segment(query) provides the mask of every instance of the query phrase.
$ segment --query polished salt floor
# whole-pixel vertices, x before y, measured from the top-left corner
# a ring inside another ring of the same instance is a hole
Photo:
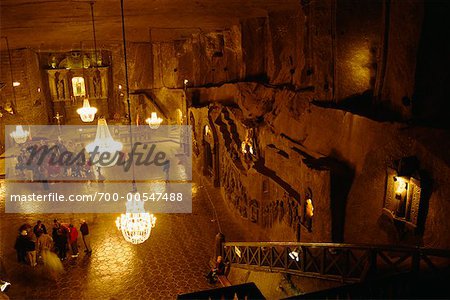
[[[96,298],[105,299],[160,299],[175,298],[177,294],[218,287],[207,283],[203,276],[208,269],[209,260],[214,257],[214,239],[219,230],[214,215],[213,206],[206,193],[206,188],[218,212],[221,227],[228,241],[257,240],[263,239],[263,234],[252,224],[243,225],[239,216],[233,214],[226,206],[220,194],[220,190],[211,186],[208,182],[199,183],[194,173],[193,196],[193,214],[157,214],[157,225],[153,230],[150,238],[143,244],[133,245],[125,241],[115,225],[116,214],[4,214],[4,182],[0,181],[2,190],[1,195],[0,239],[1,239],[0,255],[2,266],[2,279],[7,279],[13,284],[7,295],[13,299],[33,298],[46,299],[91,299]],[[81,252],[80,257],[64,261],[65,273],[59,276],[56,281],[49,278],[41,264],[34,268],[17,263],[14,245],[18,227],[25,222],[34,225],[37,220],[42,220],[49,230],[55,217],[63,222],[72,223],[79,227],[79,220],[84,217],[89,224],[91,233],[92,257],[82,253],[82,243],[79,239]]]

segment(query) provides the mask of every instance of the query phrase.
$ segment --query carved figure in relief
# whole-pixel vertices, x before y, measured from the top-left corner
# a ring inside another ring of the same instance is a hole
[[[278,220],[278,208],[279,210],[278,206],[279,206],[278,200],[274,203],[273,210],[273,218],[274,220]]]
[[[58,99],[63,100],[61,99],[65,99],[65,92],[64,81],[63,79],[59,81],[57,87]]]
[[[94,73],[93,80],[94,96],[97,98],[101,98],[102,94],[101,85],[101,78],[100,71],[97,69]]]

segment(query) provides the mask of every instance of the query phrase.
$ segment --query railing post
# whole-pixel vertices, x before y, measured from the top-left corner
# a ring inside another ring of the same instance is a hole
[[[262,264],[261,259],[261,247],[258,246],[257,251],[258,251],[257,255],[258,253],[257,257],[258,261],[258,265],[260,268]]]
[[[223,247],[224,247],[223,244],[225,242],[225,238],[224,234],[220,233],[218,233],[215,238],[215,258],[216,260],[217,256],[222,256],[223,258],[223,252],[224,254]]]
[[[420,271],[420,264],[421,254],[420,249],[417,249],[417,250],[413,252],[412,257],[412,265],[411,267],[413,272],[417,272]]]
[[[320,270],[320,274],[324,274],[325,272],[326,255],[327,249],[326,247],[322,247],[321,259]]]
[[[245,248],[246,250],[246,264],[249,265],[250,265],[250,246],[246,246]]]
[[[343,254],[344,256],[344,263],[342,269],[343,267],[343,280],[345,280],[348,276],[349,278],[350,265],[350,252],[353,250],[349,249],[345,249]]]
[[[367,277],[371,277],[375,275],[377,272],[377,255],[378,257],[377,249],[374,249],[372,248],[367,250],[368,252],[368,264],[366,270],[363,271],[363,274],[361,274],[361,280],[365,280]]]
[[[306,259],[306,247],[304,246],[299,247],[301,248],[301,256],[302,254],[301,261],[301,271],[304,272],[305,272],[307,260]]]
[[[273,246],[270,246],[270,252],[269,261],[269,265],[270,271],[272,271],[273,263]]]
[[[289,259],[288,261],[289,256],[288,249],[290,249],[286,246],[284,246],[284,251],[283,249],[284,255],[284,265],[286,272],[288,269],[288,263]]]

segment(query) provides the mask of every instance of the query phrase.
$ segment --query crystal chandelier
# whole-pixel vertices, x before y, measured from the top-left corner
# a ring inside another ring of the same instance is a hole
[[[78,109],[77,110],[78,115],[79,114],[82,121],[85,122],[91,122],[94,120],[96,112],[97,112],[97,108],[93,107],[91,107],[88,99],[86,97],[83,102],[83,107]]]
[[[16,128],[17,129],[10,134],[10,135],[14,140],[17,144],[22,144],[26,142],[28,138],[29,134],[29,131],[24,130],[22,126],[23,125],[17,125]]]
[[[89,152],[96,152],[98,156],[105,152],[110,153],[110,157],[116,157],[113,159],[106,164],[105,164],[104,160],[101,166],[106,167],[114,166],[119,158],[121,156],[115,154],[116,152],[121,151],[123,147],[122,143],[115,141],[112,137],[110,132],[106,120],[103,118],[98,119],[98,123],[96,135],[94,142],[91,143],[86,146],[86,151]]]
[[[151,115],[151,117],[146,119],[146,123],[151,127],[149,128],[155,129],[159,128],[159,127],[163,120],[162,118],[157,117],[157,113],[156,112],[152,112]]]
[[[127,242],[134,244],[140,244],[146,241],[150,236],[152,227],[155,227],[156,217],[152,214],[145,212],[144,205],[144,201],[138,201],[135,200],[127,202],[126,207],[127,212],[116,219],[116,224],[117,228],[121,231],[123,236]]]

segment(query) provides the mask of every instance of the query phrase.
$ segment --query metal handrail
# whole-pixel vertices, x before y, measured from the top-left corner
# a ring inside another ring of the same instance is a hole
[[[260,246],[258,247],[279,246],[296,246],[315,247],[338,248],[344,248],[367,249],[376,249],[394,251],[403,251],[408,250],[415,251],[419,250],[431,253],[435,253],[436,256],[441,256],[450,257],[450,249],[444,249],[436,248],[405,246],[398,245],[380,244],[358,244],[336,243],[315,243],[293,242],[227,242],[223,243],[223,247],[230,246],[249,246],[253,247]]]
[[[347,244],[339,243],[312,243],[290,242],[225,242],[223,246],[225,260],[233,265],[253,269],[282,272],[297,275],[322,278],[347,282],[354,282],[363,281],[367,278],[377,276],[381,274],[395,274],[401,272],[414,272],[426,268],[437,271],[441,266],[450,267],[450,250],[444,249],[435,249],[423,247],[415,247],[388,245]],[[297,258],[293,259],[291,256],[295,251]]]

